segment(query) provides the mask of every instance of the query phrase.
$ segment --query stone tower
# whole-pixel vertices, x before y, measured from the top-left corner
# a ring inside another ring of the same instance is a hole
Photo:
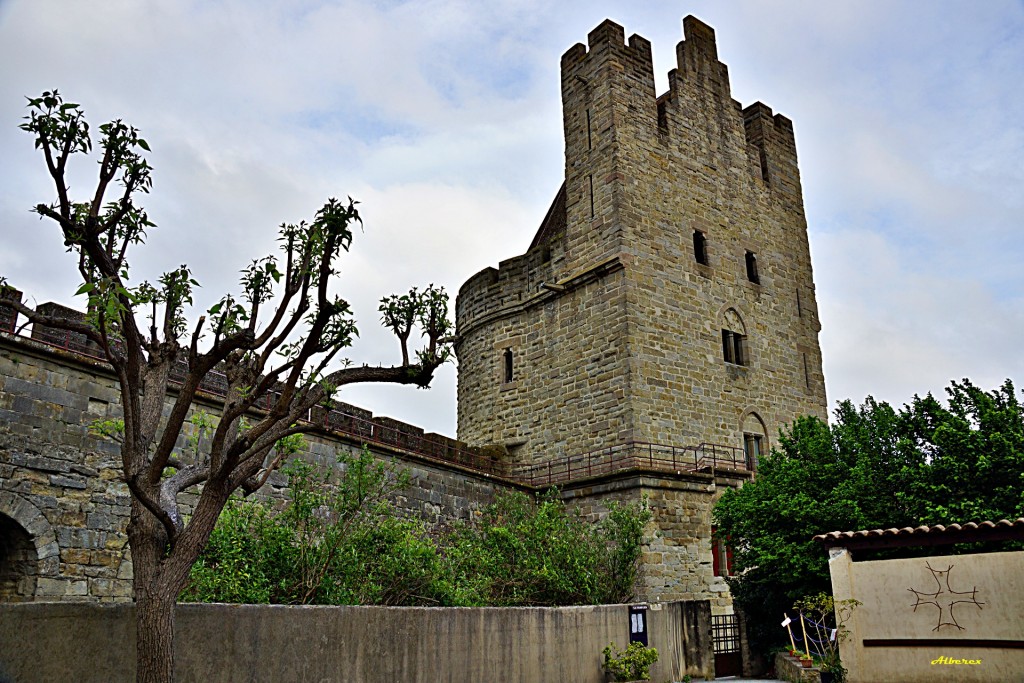
[[[607,20],[561,57],[566,178],[526,253],[479,272],[462,286],[457,300],[458,432],[461,441],[505,446],[515,464],[539,463],[624,444],[701,447],[712,444],[729,449],[751,469],[781,427],[803,413],[826,418],[826,401],[818,336],[819,324],[792,122],[759,102],[745,108],[731,97],[727,67],[718,58],[713,28],[687,16],[666,94],[656,96],[650,42],[635,34],[626,43],[622,26]]]

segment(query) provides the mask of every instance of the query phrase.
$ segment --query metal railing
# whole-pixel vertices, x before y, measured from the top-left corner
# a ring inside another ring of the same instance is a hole
[[[542,487],[630,470],[637,470],[672,473],[695,472],[712,472],[719,470],[751,472],[742,449],[715,444],[704,443],[694,446],[675,446],[642,442],[626,442],[580,454],[573,455],[536,464],[514,467],[510,473],[513,479],[534,486]]]

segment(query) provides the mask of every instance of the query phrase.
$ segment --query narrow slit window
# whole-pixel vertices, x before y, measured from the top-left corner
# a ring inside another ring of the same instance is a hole
[[[590,217],[593,218],[595,217],[595,210],[594,189],[593,176],[589,174],[588,179],[589,188],[590,210]]]
[[[747,278],[750,282],[758,284],[760,283],[758,272],[757,259],[755,253],[748,250],[745,254],[745,261]]]
[[[592,136],[591,117],[591,113],[589,109],[587,109],[586,112],[587,137],[588,143],[588,149],[592,149]]]
[[[802,355],[805,384],[806,387],[810,388],[811,385],[807,355],[805,352]]]
[[[705,234],[701,231],[695,230],[693,233],[693,240],[694,254],[696,262],[703,265],[709,265],[707,250],[707,239]]]
[[[796,290],[796,302],[798,317],[802,317],[802,305],[800,291],[798,287]]]
[[[503,365],[504,369],[503,380],[504,383],[509,383],[513,381],[514,374],[513,355],[511,348],[506,348],[503,354]]]

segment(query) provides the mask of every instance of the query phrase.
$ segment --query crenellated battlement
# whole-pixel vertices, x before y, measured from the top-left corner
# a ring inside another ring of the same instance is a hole
[[[719,60],[714,29],[691,15],[683,20],[683,39],[676,45],[676,66],[668,72],[669,89],[658,97],[655,92],[651,42],[635,33],[626,41],[624,27],[608,19],[589,33],[587,46],[578,43],[564,53],[561,61],[563,105],[566,147],[566,178],[571,206],[583,207],[582,218],[597,218],[603,192],[606,201],[616,201],[604,191],[614,190],[594,178],[615,178],[616,169],[608,168],[609,144],[618,151],[647,139],[656,140],[660,149],[690,154],[689,141],[695,136],[731,137],[737,150],[745,156],[740,162],[768,191],[800,198],[792,122],[759,102],[745,108],[731,97],[728,67]]]
[[[730,89],[727,65],[719,61],[714,29],[691,15],[684,18],[684,39],[676,45],[677,71],[684,80],[697,79],[706,87],[711,86],[725,97],[729,96]]]
[[[588,34],[588,47],[579,42],[564,53],[561,61],[563,78],[567,75],[576,75],[570,72],[579,67],[584,60],[595,60],[610,54],[626,57],[629,62],[641,66],[646,64],[651,66],[651,71],[653,75],[653,65],[650,41],[636,34],[632,35],[627,45],[625,38],[625,28],[608,18]]]
[[[456,301],[456,319],[461,333],[472,329],[482,320],[508,310],[534,304],[546,294],[551,294],[553,290],[547,290],[542,286],[554,284],[557,279],[554,261],[561,261],[560,256],[552,257],[559,249],[548,244],[542,244],[530,249],[525,254],[502,261],[497,268],[488,267],[480,271],[467,280],[460,289]]]

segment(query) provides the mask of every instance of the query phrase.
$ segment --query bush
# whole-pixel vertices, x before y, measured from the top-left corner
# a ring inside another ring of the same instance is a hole
[[[465,604],[500,606],[545,606],[612,603],[628,600],[632,595],[637,576],[643,529],[651,514],[644,505],[614,505],[604,521],[596,525],[585,520],[576,512],[568,512],[555,489],[533,499],[521,492],[501,493],[494,504],[484,509],[476,523],[458,527],[449,537],[445,550],[448,572],[453,585],[452,595]]]
[[[304,462],[294,461],[283,470],[289,475],[290,502],[278,511],[267,502],[231,501],[219,521],[204,552],[194,567],[182,600],[207,602],[479,606],[566,605],[613,603],[631,599],[636,581],[644,527],[651,516],[645,505],[613,505],[601,524],[588,523],[576,512],[568,512],[554,489],[534,498],[518,492],[500,494],[494,503],[478,513],[475,522],[460,524],[435,539],[430,537],[420,521],[399,518],[388,499],[408,484],[408,475],[386,467],[364,450],[359,456],[342,455],[339,460],[345,473],[338,482],[329,482],[327,476]]]
[[[603,650],[604,659],[602,667],[605,671],[612,675],[616,681],[650,680],[650,666],[659,659],[657,648],[647,647],[638,642],[631,642],[625,651],[618,651],[616,644],[613,642]]]

